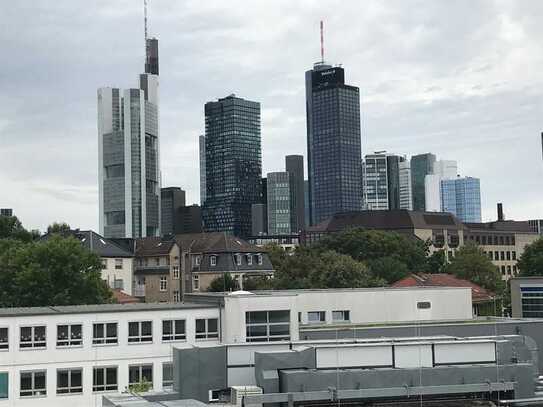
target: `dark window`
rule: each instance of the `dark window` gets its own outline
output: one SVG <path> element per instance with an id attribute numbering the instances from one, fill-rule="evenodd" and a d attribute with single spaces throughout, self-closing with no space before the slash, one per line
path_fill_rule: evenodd
<path id="1" fill-rule="evenodd" d="M 117 367 L 95 367 L 93 370 L 93 392 L 111 391 L 115 391 L 118 389 L 117 372 Z"/>
<path id="2" fill-rule="evenodd" d="M 162 341 L 169 341 L 184 340 L 186 339 L 185 324 L 185 320 L 163 320 L 162 323 Z"/>
<path id="3" fill-rule="evenodd" d="M 46 396 L 46 371 L 41 371 L 20 372 L 20 397 L 27 397 Z"/>
<path id="4" fill-rule="evenodd" d="M 134 385 L 144 382 L 150 383 L 152 388 L 153 382 L 153 364 L 145 364 L 143 365 L 137 365 L 129 366 L 129 388 Z"/>
<path id="5" fill-rule="evenodd" d="M 427 301 L 423 301 L 425 302 L 417 302 L 417 309 L 430 309 L 431 307 L 431 303 Z"/>
<path id="6" fill-rule="evenodd" d="M 332 319 L 334 322 L 338 322 L 349 321 L 350 319 L 350 311 L 346 310 L 342 311 L 332 311 Z"/>
<path id="7" fill-rule="evenodd" d="M 162 385 L 164 389 L 169 389 L 173 388 L 173 367 L 172 363 L 166 362 L 162 364 Z"/>
<path id="8" fill-rule="evenodd" d="M 8 328 L 0 328 L 0 350 L 7 350 L 9 346 L 8 337 Z"/>
<path id="9" fill-rule="evenodd" d="M 136 322 L 129 322 L 129 330 L 128 343 L 137 343 L 152 342 L 153 338 L 152 337 L 152 321 L 140 321 Z"/>
<path id="10" fill-rule="evenodd" d="M 516 251 L 512 251 L 512 260 L 516 260 Z"/>
<path id="11" fill-rule="evenodd" d="M 118 344 L 117 323 L 93 323 L 93 344 Z"/>
<path id="12" fill-rule="evenodd" d="M 288 340 L 290 339 L 290 311 L 286 310 L 284 311 L 260 311 L 246 312 L 246 338 L 247 342 L 262 342 Z"/>
<path id="13" fill-rule="evenodd" d="M 82 333 L 82 324 L 74 324 L 72 325 L 61 325 L 57 326 L 57 347 L 81 346 L 83 342 Z"/>
<path id="14" fill-rule="evenodd" d="M 7 399 L 9 395 L 9 379 L 8 374 L 7 372 L 3 372 L 1 373 L 0 374 L 0 400 L 3 399 Z"/>
<path id="15" fill-rule="evenodd" d="M 218 338 L 218 319 L 214 318 L 209 319 L 196 319 L 196 339 L 211 339 Z"/>
<path id="16" fill-rule="evenodd" d="M 82 368 L 77 368 L 75 369 L 61 369 L 57 370 L 57 394 L 81 393 L 83 392 L 82 381 Z"/>
<path id="17" fill-rule="evenodd" d="M 27 327 L 20 327 L 20 348 L 46 348 L 46 326 L 29 326 Z"/>

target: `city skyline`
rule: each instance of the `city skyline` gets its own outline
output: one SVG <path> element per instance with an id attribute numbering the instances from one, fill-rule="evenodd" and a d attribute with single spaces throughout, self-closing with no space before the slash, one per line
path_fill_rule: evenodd
<path id="1" fill-rule="evenodd" d="M 370 2 L 362 8 L 355 2 L 321 6 L 264 3 L 239 10 L 214 4 L 181 6 L 170 2 L 152 2 L 150 9 L 150 35 L 160 37 L 161 73 L 161 116 L 162 186 L 179 186 L 187 191 L 188 203 L 198 202 L 198 134 L 203 133 L 203 103 L 232 92 L 262 104 L 262 135 L 263 173 L 281 170 L 285 154 L 306 154 L 305 142 L 304 70 L 319 59 L 318 20 L 325 19 L 326 60 L 343 63 L 348 69 L 348 82 L 360 87 L 362 116 L 362 154 L 382 150 L 409 155 L 430 152 L 445 160 L 458 160 L 463 172 L 482 179 L 483 220 L 493 220 L 495 203 L 503 201 L 507 209 L 505 217 L 519 219 L 541 218 L 542 194 L 539 181 L 543 176 L 540 153 L 540 127 L 537 118 L 542 101 L 543 75 L 536 71 L 543 52 L 537 41 L 540 29 L 536 23 L 543 11 L 539 3 L 431 4 L 416 14 L 403 13 L 404 6 L 393 8 L 389 5 Z M 1 98 L 0 132 L 4 147 L 0 151 L 0 181 L 3 187 L 2 206 L 12 207 L 26 227 L 43 229 L 52 221 L 66 221 L 76 227 L 98 230 L 98 207 L 96 125 L 96 88 L 103 86 L 131 87 L 141 68 L 143 31 L 140 2 L 103 3 L 84 14 L 71 2 L 37 2 L 30 7 L 20 3 L 6 6 L 7 28 L 0 36 L 10 57 L 0 79 L 4 92 Z M 364 21 L 353 29 L 346 23 L 356 16 Z M 262 33 L 262 24 L 274 23 L 271 32 Z M 285 47 L 274 50 L 272 45 L 289 39 Z M 23 16 L 28 33 L 17 29 Z M 38 212 L 32 206 L 38 200 L 44 208 Z M 54 36 L 36 34 L 56 29 Z M 525 67 L 521 76 L 514 66 Z M 445 41 L 449 45 L 444 52 L 440 47 Z M 92 25 L 82 23 L 92 18 Z M 44 38 L 38 43 L 29 39 Z"/>

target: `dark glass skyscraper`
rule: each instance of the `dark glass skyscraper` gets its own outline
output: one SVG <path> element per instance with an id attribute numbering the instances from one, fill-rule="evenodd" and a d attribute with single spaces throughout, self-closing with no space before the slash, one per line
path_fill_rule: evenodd
<path id="1" fill-rule="evenodd" d="M 291 220 L 291 232 L 296 233 L 305 228 L 305 220 L 304 175 L 303 155 L 289 155 L 285 157 L 285 168 L 289 175 L 290 193 L 291 194 L 290 198 L 291 206 L 290 210 Z"/>
<path id="2" fill-rule="evenodd" d="M 209 102 L 205 104 L 205 133 L 206 197 L 203 210 L 204 230 L 210 232 L 219 231 L 243 237 L 250 236 L 251 232 L 251 204 L 261 203 L 262 197 L 261 177 L 262 173 L 261 155 L 260 112 L 260 103 L 246 100 L 231 95 L 216 102 Z"/>
<path id="3" fill-rule="evenodd" d="M 361 133 L 359 88 L 345 84 L 343 67 L 335 67 L 322 63 L 317 63 L 312 70 L 306 71 L 306 101 L 309 191 L 310 209 L 310 224 L 316 224 L 337 213 L 362 209 Z"/>
<path id="4" fill-rule="evenodd" d="M 411 157 L 411 176 L 412 186 L 413 210 L 418 211 L 426 211 L 425 179 L 426 175 L 432 174 L 434 170 L 434 166 L 436 161 L 436 155 L 429 153 L 417 155 Z"/>

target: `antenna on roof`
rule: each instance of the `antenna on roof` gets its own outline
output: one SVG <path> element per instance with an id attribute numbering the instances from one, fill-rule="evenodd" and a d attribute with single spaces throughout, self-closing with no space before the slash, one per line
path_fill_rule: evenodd
<path id="1" fill-rule="evenodd" d="M 320 23 L 320 36 L 321 54 L 321 62 L 324 63 L 324 39 L 323 35 L 324 27 L 323 20 L 321 20 Z"/>
<path id="2" fill-rule="evenodd" d="M 147 0 L 144 0 L 144 36 L 145 44 L 146 46 L 148 36 L 148 32 L 147 13 Z"/>

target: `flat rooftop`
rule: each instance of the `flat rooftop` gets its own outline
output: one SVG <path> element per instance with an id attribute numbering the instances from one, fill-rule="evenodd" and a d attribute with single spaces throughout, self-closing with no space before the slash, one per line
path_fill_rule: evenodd
<path id="1" fill-rule="evenodd" d="M 157 311 L 191 309 L 213 308 L 213 304 L 182 302 L 184 303 L 142 303 L 120 304 L 101 304 L 83 305 L 61 306 L 39 307 L 24 307 L 0 308 L 0 317 L 15 317 L 30 316 L 49 315 L 74 314 L 124 312 L 147 311 Z"/>

